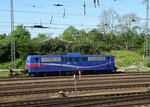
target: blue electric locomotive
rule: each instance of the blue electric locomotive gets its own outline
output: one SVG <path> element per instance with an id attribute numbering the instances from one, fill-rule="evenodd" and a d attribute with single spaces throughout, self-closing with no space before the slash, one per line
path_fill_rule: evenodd
<path id="1" fill-rule="evenodd" d="M 115 71 L 114 56 L 110 55 L 83 55 L 80 53 L 66 53 L 68 54 L 52 55 L 31 55 L 27 57 L 26 64 L 26 70 L 28 71 L 29 75 L 42 74 L 50 74 L 64 73 L 62 74 L 69 73 L 74 73 L 78 71 L 85 72 L 83 73 L 101 72 L 113 72 Z"/>

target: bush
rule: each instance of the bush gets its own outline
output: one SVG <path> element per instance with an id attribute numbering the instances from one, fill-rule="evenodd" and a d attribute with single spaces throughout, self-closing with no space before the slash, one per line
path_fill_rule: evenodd
<path id="1" fill-rule="evenodd" d="M 150 62 L 146 64 L 148 68 L 149 67 L 150 67 Z"/>
<path id="2" fill-rule="evenodd" d="M 18 59 L 16 62 L 16 68 L 24 68 L 25 66 L 25 60 L 21 59 Z"/>
<path id="3" fill-rule="evenodd" d="M 121 51 L 111 51 L 111 54 L 115 56 L 115 63 L 117 67 L 126 67 L 132 65 L 143 66 L 144 65 L 144 61 L 142 55 L 138 54 L 137 52 L 133 51 L 119 50 Z"/>
<path id="4" fill-rule="evenodd" d="M 21 59 L 16 59 L 15 64 L 16 64 L 16 68 L 20 68 L 21 69 L 25 68 L 25 60 Z M 12 62 L 6 62 L 4 63 L 0 63 L 0 69 L 8 69 L 11 65 L 12 67 Z"/>

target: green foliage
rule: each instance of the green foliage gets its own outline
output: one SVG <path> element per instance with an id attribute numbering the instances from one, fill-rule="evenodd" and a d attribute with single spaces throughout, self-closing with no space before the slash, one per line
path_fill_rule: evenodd
<path id="1" fill-rule="evenodd" d="M 125 18 L 125 22 L 123 19 L 122 18 L 122 23 L 124 23 L 124 25 L 113 25 L 113 21 L 110 16 L 114 14 L 113 18 L 117 17 L 117 14 L 111 10 L 109 11 L 108 12 L 110 21 L 109 19 L 109 24 L 100 23 L 104 25 L 102 26 L 98 29 L 94 29 L 90 30 L 87 32 L 83 29 L 84 30 L 79 30 L 74 27 L 75 26 L 70 26 L 57 38 L 53 38 L 44 34 L 38 34 L 36 38 L 31 38 L 30 32 L 22 25 L 17 26 L 13 32 L 9 35 L 4 34 L 0 35 L 0 68 L 7 68 L 12 64 L 6 62 L 10 62 L 11 56 L 11 42 L 12 36 L 15 39 L 16 57 L 17 58 L 16 63 L 17 67 L 23 68 L 25 64 L 25 60 L 28 55 L 35 54 L 58 54 L 66 52 L 80 52 L 84 54 L 90 54 L 103 53 L 107 52 L 109 53 L 112 51 L 112 54 L 116 56 L 116 62 L 117 66 L 126 66 L 132 64 L 138 64 L 142 65 L 143 60 L 141 56 L 143 56 L 144 52 L 144 34 L 137 33 L 140 27 L 134 22 L 134 24 L 131 20 L 132 16 L 133 16 L 137 19 L 136 15 L 132 14 L 128 14 L 124 16 Z M 131 21 L 132 22 L 128 23 L 126 21 Z M 114 30 L 115 26 L 118 29 Z M 117 27 L 121 26 L 121 29 Z M 125 51 L 119 51 L 121 50 L 127 50 Z M 141 63 L 136 63 L 139 62 Z"/>
<path id="2" fill-rule="evenodd" d="M 15 64 L 16 64 L 16 68 L 21 68 L 21 69 L 25 68 L 25 60 L 23 59 L 16 59 Z M 12 64 L 12 62 L 3 62 L 5 63 L 0 63 L 0 69 L 8 69 Z"/>
<path id="3" fill-rule="evenodd" d="M 77 41 L 75 40 L 79 39 L 75 37 L 79 34 L 79 32 L 75 27 L 71 26 L 69 26 L 63 33 L 60 37 L 61 39 L 67 42 Z"/>
<path id="4" fill-rule="evenodd" d="M 119 66 L 124 67 L 132 65 L 143 66 L 144 66 L 144 61 L 143 56 L 134 51 L 111 51 L 111 54 L 115 56 L 115 63 L 117 67 L 121 67 Z"/>
<path id="5" fill-rule="evenodd" d="M 30 39 L 29 48 L 29 54 L 32 55 L 30 54 L 40 53 L 40 46 L 45 43 L 45 42 L 48 38 L 52 39 L 50 37 L 46 37 L 46 35 L 44 34 L 39 34 L 38 36 L 32 39 Z M 44 47 L 43 46 L 43 48 L 44 48 Z"/>
<path id="6" fill-rule="evenodd" d="M 13 64 L 10 62 L 2 62 L 4 63 L 0 63 L 0 69 L 7 69 Z"/>
<path id="7" fill-rule="evenodd" d="M 0 72 L 0 76 L 3 77 L 8 77 L 9 76 L 9 72 L 5 71 L 4 72 Z"/>
<path id="8" fill-rule="evenodd" d="M 150 67 L 150 63 L 147 63 L 147 67 Z"/>
<path id="9" fill-rule="evenodd" d="M 17 68 L 24 69 L 25 67 L 25 61 L 26 63 L 25 59 L 18 59 L 17 58 L 16 63 Z"/>
<path id="10" fill-rule="evenodd" d="M 10 52 L 10 48 L 11 46 L 10 41 L 11 41 L 9 37 L 8 36 L 0 35 L 0 63 L 9 61 L 10 59 L 10 54 L 11 56 Z"/>
<path id="11" fill-rule="evenodd" d="M 12 35 L 15 41 L 16 54 L 17 56 L 15 57 L 19 58 L 20 57 L 25 59 L 28 54 L 29 50 L 29 43 L 30 37 L 31 39 L 30 32 L 22 25 L 18 25 L 18 27 L 17 25 L 15 29 L 12 33 Z M 26 49 L 26 53 L 25 51 Z"/>

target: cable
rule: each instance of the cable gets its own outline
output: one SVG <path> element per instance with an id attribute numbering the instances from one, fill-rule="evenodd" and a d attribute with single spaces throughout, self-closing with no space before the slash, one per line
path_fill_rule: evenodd
<path id="1" fill-rule="evenodd" d="M 52 25 L 57 25 L 61 26 L 59 25 L 65 26 L 63 25 L 72 26 L 82 26 L 86 27 L 84 26 L 88 27 L 92 27 L 93 26 L 93 27 L 97 25 L 88 25 L 83 24 L 85 25 L 77 24 L 75 24 L 71 23 L 73 24 L 69 23 L 71 24 L 64 23 L 66 24 L 60 23 L 50 23 L 52 24 L 47 23 L 43 23 L 41 24 Z M 24 24 L 31 24 L 34 25 L 34 23 L 32 22 L 25 22 Z M 14 22 L 17 24 L 18 23 L 19 24 L 23 24 L 22 22 Z M 9 22 L 0 22 L 3 23 L 11 23 Z"/>
<path id="2" fill-rule="evenodd" d="M 50 15 L 48 14 L 57 15 L 63 15 L 60 13 L 54 13 L 42 12 L 38 12 L 28 11 L 24 11 L 14 10 L 14 12 L 28 13 L 30 13 L 34 14 L 32 13 L 37 14 L 47 14 Z M 64 15 L 73 16 L 85 16 L 85 15 L 81 15 L 77 14 L 79 15 L 75 14 L 77 15 L 73 14 L 66 14 Z M 87 18 L 88 17 L 100 17 L 98 16 L 86 15 Z M 9 12 L 11 10 L 0 10 L 0 11 L 4 11 Z"/>

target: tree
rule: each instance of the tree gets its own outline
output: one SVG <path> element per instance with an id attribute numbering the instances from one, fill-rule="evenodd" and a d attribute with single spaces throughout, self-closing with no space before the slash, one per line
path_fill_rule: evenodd
<path id="1" fill-rule="evenodd" d="M 10 46 L 11 48 L 11 41 L 10 43 L 11 39 L 11 38 L 7 36 L 5 35 L 7 34 L 2 34 L 4 35 L 0 35 L 0 64 L 2 62 L 6 62 L 10 61 L 11 57 L 10 54 L 11 56 Z"/>
<path id="2" fill-rule="evenodd" d="M 29 45 L 30 43 L 29 50 L 30 48 L 29 54 L 40 54 L 41 53 L 41 49 L 40 48 L 41 44 L 44 44 L 46 40 L 47 39 L 51 39 L 51 37 L 48 37 L 44 34 L 38 34 L 37 37 L 31 39 Z M 44 47 L 43 46 L 43 48 L 44 48 Z"/>
<path id="3" fill-rule="evenodd" d="M 65 41 L 67 42 L 71 42 L 76 41 L 77 38 L 76 37 L 79 33 L 79 32 L 75 27 L 71 26 L 69 26 L 63 33 L 59 38 L 60 38 Z"/>
<path id="4" fill-rule="evenodd" d="M 124 39 L 124 43 L 125 47 L 126 50 L 131 49 L 131 46 L 132 48 L 135 41 L 133 41 L 134 39 L 133 38 L 136 34 L 137 36 L 137 33 L 140 27 L 138 26 L 140 21 L 140 19 L 137 15 L 133 13 L 128 13 L 130 14 L 126 14 L 121 17 L 120 16 L 120 21 L 118 26 L 118 30 L 119 28 Z"/>
<path id="5" fill-rule="evenodd" d="M 74 27 L 73 26 L 70 26 L 63 32 L 62 36 L 61 34 L 59 38 L 64 41 L 66 42 L 65 48 L 66 46 L 66 52 L 76 52 L 74 51 L 78 52 L 76 51 L 80 52 L 81 48 L 80 47 L 81 40 L 82 38 L 82 34 L 83 32 L 78 30 Z"/>
<path id="6" fill-rule="evenodd" d="M 101 53 L 101 52 L 105 50 L 103 50 L 105 47 L 105 37 L 104 36 L 101 32 L 96 29 L 93 29 L 89 31 L 88 34 L 88 42 L 90 45 L 91 50 L 90 53 Z"/>
<path id="7" fill-rule="evenodd" d="M 126 32 L 130 29 L 134 28 L 135 26 L 138 30 L 139 26 L 140 20 L 140 17 L 133 13 L 128 13 L 130 14 L 126 14 L 120 17 L 119 19 L 119 23 L 117 27 L 119 32 L 120 29 L 121 33 Z"/>
<path id="8" fill-rule="evenodd" d="M 18 57 L 22 58 L 26 58 L 26 57 L 29 53 L 30 49 L 29 51 L 29 44 L 31 36 L 29 31 L 22 25 L 17 25 L 19 26 L 16 26 L 14 31 L 11 33 L 15 41 L 15 46 L 16 58 L 20 58 Z"/>
<path id="9" fill-rule="evenodd" d="M 45 54 L 55 54 L 65 52 L 66 47 L 65 49 L 65 47 L 66 43 L 61 40 L 57 38 L 52 39 L 54 38 L 46 38 L 46 39 L 40 42 L 39 48 L 39 52 Z"/>
<path id="10" fill-rule="evenodd" d="M 104 38 L 103 42 L 105 43 L 105 49 L 108 50 L 114 49 L 115 45 L 116 47 L 115 43 L 115 39 L 116 29 L 117 29 L 116 27 L 118 22 L 119 16 L 117 12 L 112 9 L 107 9 L 109 10 L 105 10 L 101 13 L 100 18 L 100 25 L 99 23 L 98 28 L 100 31 L 101 32 L 104 34 Z"/>
<path id="11" fill-rule="evenodd" d="M 117 25 L 119 16 L 117 12 L 112 9 L 107 9 L 109 10 L 105 10 L 101 13 L 100 18 L 100 25 L 99 23 L 98 27 L 100 30 L 100 31 L 104 33 L 105 36 L 106 34 L 112 32 L 110 33 L 114 33 L 115 29 L 116 31 L 115 26 Z"/>

